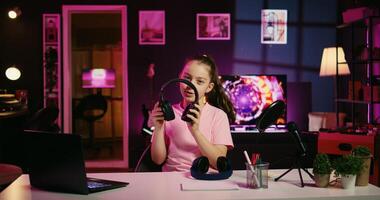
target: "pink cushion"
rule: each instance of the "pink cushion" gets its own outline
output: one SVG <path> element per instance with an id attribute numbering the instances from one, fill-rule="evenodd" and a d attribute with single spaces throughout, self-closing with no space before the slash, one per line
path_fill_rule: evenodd
<path id="1" fill-rule="evenodd" d="M 22 170 L 21 168 L 14 165 L 8 164 L 0 164 L 0 186 L 2 185 L 6 185 L 11 183 L 15 180 L 22 174 Z"/>

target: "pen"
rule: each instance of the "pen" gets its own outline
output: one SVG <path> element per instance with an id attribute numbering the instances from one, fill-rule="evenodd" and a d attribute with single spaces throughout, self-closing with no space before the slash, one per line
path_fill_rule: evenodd
<path id="1" fill-rule="evenodd" d="M 253 175 L 253 181 L 254 183 L 252 184 L 257 185 L 257 187 L 260 187 L 259 182 L 257 178 L 256 173 L 249 158 L 246 150 L 244 150 L 244 153 L 243 151 L 246 160 L 249 165 L 251 171 Z"/>
<path id="2" fill-rule="evenodd" d="M 261 154 L 255 153 L 253 153 L 252 156 L 252 161 L 251 162 L 255 164 L 258 164 L 259 159 L 260 155 Z"/>
<path id="3" fill-rule="evenodd" d="M 256 165 L 258 173 L 258 175 L 260 182 L 259 180 L 259 185 L 262 185 L 262 170 L 260 166 L 260 164 L 262 164 L 260 155 L 259 153 L 255 153 L 252 155 L 253 159 L 252 163 L 254 163 Z"/>

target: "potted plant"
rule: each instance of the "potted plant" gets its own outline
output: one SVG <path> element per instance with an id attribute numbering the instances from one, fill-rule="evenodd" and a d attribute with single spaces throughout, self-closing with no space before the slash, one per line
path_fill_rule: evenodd
<path id="1" fill-rule="evenodd" d="M 330 179 L 330 175 L 332 171 L 332 166 L 328 157 L 327 154 L 317 154 L 313 162 L 313 171 L 315 183 L 317 187 L 327 187 L 329 183 Z"/>
<path id="2" fill-rule="evenodd" d="M 363 164 L 362 168 L 358 174 L 357 173 L 356 182 L 356 186 L 367 186 L 369 181 L 369 176 L 371 160 L 371 153 L 368 147 L 364 146 L 358 146 L 353 149 L 352 154 L 353 156 L 357 157 L 362 160 Z"/>
<path id="3" fill-rule="evenodd" d="M 333 165 L 335 170 L 335 175 L 337 176 L 341 176 L 341 182 L 344 189 L 353 189 L 355 186 L 356 175 L 360 172 L 361 168 L 362 170 L 363 163 L 362 159 L 359 158 L 352 155 L 345 155 L 336 159 Z"/>

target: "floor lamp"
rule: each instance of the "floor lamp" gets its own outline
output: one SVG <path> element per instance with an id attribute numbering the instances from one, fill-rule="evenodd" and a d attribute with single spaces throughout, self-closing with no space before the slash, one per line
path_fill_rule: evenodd
<path id="1" fill-rule="evenodd" d="M 327 47 L 329 48 L 324 48 L 320 67 L 320 76 L 323 77 L 330 76 L 334 76 L 335 78 L 334 93 L 335 98 L 338 98 L 338 85 L 339 81 L 337 76 L 345 75 L 349 75 L 350 71 L 348 65 L 346 61 L 344 52 L 342 47 Z M 337 128 L 340 126 L 339 121 L 339 113 L 340 112 L 336 112 L 336 116 Z M 336 110 L 338 111 L 338 102 L 336 99 Z"/>

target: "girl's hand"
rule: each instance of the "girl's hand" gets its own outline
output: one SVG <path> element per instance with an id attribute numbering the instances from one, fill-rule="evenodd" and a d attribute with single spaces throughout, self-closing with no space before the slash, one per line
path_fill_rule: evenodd
<path id="1" fill-rule="evenodd" d="M 158 101 L 154 106 L 154 107 L 150 114 L 149 119 L 152 123 L 156 130 L 157 129 L 161 129 L 163 125 L 164 121 L 164 118 L 162 110 L 160 106 Z"/>
<path id="2" fill-rule="evenodd" d="M 199 132 L 199 126 L 201 113 L 200 115 L 201 109 L 200 105 L 196 104 L 194 104 L 194 105 L 196 109 L 192 109 L 188 110 L 190 111 L 187 115 L 192 121 L 187 123 L 188 127 L 190 131 L 193 135 L 197 132 Z"/>

